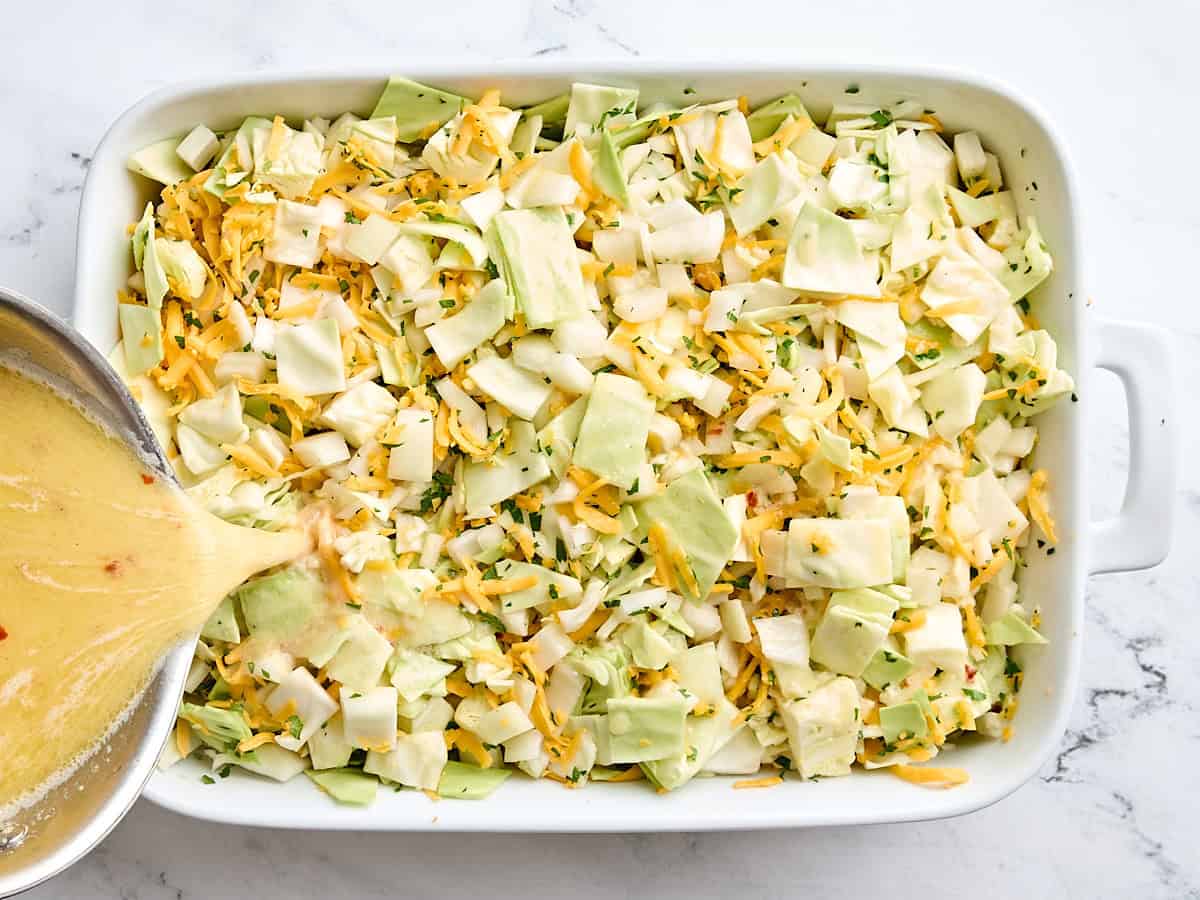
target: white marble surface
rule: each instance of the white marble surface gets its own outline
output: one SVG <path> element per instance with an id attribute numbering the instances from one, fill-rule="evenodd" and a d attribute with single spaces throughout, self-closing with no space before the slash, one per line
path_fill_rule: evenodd
<path id="1" fill-rule="evenodd" d="M 997 75 L 1036 98 L 1060 124 L 1079 169 L 1091 295 L 1096 313 L 1159 322 L 1177 334 L 1181 403 L 1197 402 L 1182 386 L 1200 379 L 1200 314 L 1194 273 L 1200 218 L 1191 188 L 1200 124 L 1193 102 L 1200 66 L 1195 40 L 1200 14 L 1192 3 L 1010 0 L 977 17 L 961 4 L 848 0 L 809 6 L 790 0 L 741 4 L 670 0 L 449 0 L 421 5 L 405 2 L 182 4 L 128 0 L 117 3 L 7 4 L 5 54 L 0 82 L 0 281 L 67 314 L 71 303 L 76 206 L 89 155 L 108 123 L 137 97 L 169 81 L 223 73 L 375 61 L 401 71 L 412 57 L 435 54 L 474 58 L 646 56 L 938 61 Z M 184 819 L 141 802 L 93 856 L 30 898 L 379 897 L 476 892 L 495 897 L 572 893 L 581 897 L 851 896 L 890 890 L 900 870 L 910 895 L 935 896 L 970 886 L 973 897 L 1200 897 L 1200 829 L 1192 809 L 1200 788 L 1196 691 L 1200 686 L 1195 548 L 1200 534 L 1200 475 L 1187 466 L 1177 493 L 1178 524 L 1175 555 L 1156 571 L 1091 580 L 1082 689 L 1059 753 L 1029 785 L 990 809 L 957 820 L 915 825 L 767 834 L 576 837 L 408 836 L 290 833 L 222 827 Z M 1115 384 L 1100 378 L 1091 426 L 1093 514 L 1115 510 L 1127 455 L 1123 411 Z M 1185 459 L 1200 446 L 1195 422 L 1184 427 Z M 719 9 L 744 9 L 741 20 Z"/>

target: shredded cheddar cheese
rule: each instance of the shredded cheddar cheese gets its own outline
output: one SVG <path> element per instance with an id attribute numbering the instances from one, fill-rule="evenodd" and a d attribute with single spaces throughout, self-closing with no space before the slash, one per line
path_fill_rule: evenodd
<path id="1" fill-rule="evenodd" d="M 890 773 L 910 783 L 924 786 L 945 788 L 954 787 L 969 782 L 969 774 L 961 768 L 941 767 L 922 767 L 899 764 L 886 768 Z"/>
<path id="2" fill-rule="evenodd" d="M 1051 544 L 1058 544 L 1056 525 L 1050 514 L 1045 496 L 1045 491 L 1048 481 L 1048 473 L 1042 468 L 1033 473 L 1028 489 L 1027 499 L 1030 515 Z"/>

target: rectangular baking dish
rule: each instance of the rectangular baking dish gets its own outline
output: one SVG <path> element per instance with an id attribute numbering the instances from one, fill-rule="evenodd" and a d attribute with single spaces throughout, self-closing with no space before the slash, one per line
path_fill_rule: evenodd
<path id="1" fill-rule="evenodd" d="M 1058 341 L 1061 362 L 1078 380 L 1078 402 L 1064 402 L 1042 418 L 1038 462 L 1053 474 L 1053 502 L 1063 541 L 1054 557 L 1034 553 L 1022 582 L 1028 603 L 1041 607 L 1048 646 L 1031 656 L 1011 743 L 972 741 L 943 758 L 970 771 L 970 783 L 949 791 L 922 789 L 878 771 L 806 784 L 793 780 L 771 790 L 731 790 L 731 778 L 698 779 L 671 795 L 657 795 L 642 784 L 591 785 L 577 791 L 516 776 L 485 802 L 432 802 L 418 792 L 382 793 L 374 806 L 362 810 L 335 805 L 302 777 L 284 786 L 239 773 L 211 785 L 201 783 L 202 765 L 192 760 L 152 776 L 145 795 L 162 806 L 191 816 L 228 823 L 295 828 L 449 831 L 680 831 L 858 824 L 918 820 L 963 814 L 1001 799 L 1031 777 L 1055 748 L 1065 728 L 1079 669 L 1086 575 L 1148 567 L 1162 560 L 1170 543 L 1169 502 L 1174 482 L 1169 346 L 1165 333 L 1145 326 L 1099 321 L 1085 313 L 1074 181 L 1061 144 L 1044 118 L 1028 103 L 984 79 L 930 69 L 858 66 L 597 64 L 563 63 L 413 64 L 402 67 L 407 76 L 471 96 L 496 86 L 510 105 L 526 105 L 563 92 L 576 80 L 640 87 L 643 101 L 691 102 L 745 94 L 752 105 L 795 90 L 819 121 L 839 99 L 886 104 L 916 97 L 953 131 L 975 128 L 998 157 L 1023 214 L 1035 214 L 1055 258 L 1056 271 L 1034 296 L 1034 312 Z M 334 116 L 346 110 L 369 114 L 390 72 L 378 70 L 255 76 L 188 84 L 158 91 L 132 107 L 113 125 L 95 152 L 83 195 L 79 227 L 74 324 L 104 352 L 117 342 L 115 293 L 131 272 L 125 225 L 136 219 L 157 186 L 125 169 L 127 154 L 153 141 L 184 133 L 199 121 L 217 129 L 236 126 L 245 115 Z M 1130 477 L 1122 512 L 1107 522 L 1089 523 L 1083 428 L 1093 365 L 1116 371 L 1127 391 L 1130 420 Z"/>

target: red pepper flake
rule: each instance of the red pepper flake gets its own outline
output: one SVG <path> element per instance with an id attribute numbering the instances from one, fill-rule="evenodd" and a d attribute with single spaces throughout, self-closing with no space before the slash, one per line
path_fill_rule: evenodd
<path id="1" fill-rule="evenodd" d="M 967 680 L 970 680 L 974 678 L 977 672 L 977 669 L 968 664 L 964 666 Z"/>
<path id="2" fill-rule="evenodd" d="M 5 640 L 9 635 L 6 629 L 2 626 L 0 626 L 0 641 Z"/>
<path id="3" fill-rule="evenodd" d="M 752 509 L 757 508 L 758 502 L 757 493 L 752 490 L 746 494 L 748 507 Z"/>
<path id="4" fill-rule="evenodd" d="M 119 576 L 121 569 L 121 564 L 119 560 L 112 560 L 104 566 L 104 571 L 113 576 Z"/>
<path id="5" fill-rule="evenodd" d="M 149 485 L 155 483 L 155 478 L 147 474 L 142 474 L 141 478 L 144 484 Z"/>

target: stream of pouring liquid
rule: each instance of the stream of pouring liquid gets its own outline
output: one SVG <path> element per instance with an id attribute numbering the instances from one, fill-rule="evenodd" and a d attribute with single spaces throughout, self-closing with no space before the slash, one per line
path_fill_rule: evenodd
<path id="1" fill-rule="evenodd" d="M 183 635 L 197 631 L 223 596 L 255 572 L 297 557 L 309 549 L 308 538 L 300 533 L 272 533 L 229 525 L 199 508 L 177 487 L 147 469 L 135 453 L 53 389 L 0 366 L 0 635 L 0 817 L 34 800 L 87 758 L 130 708 L 169 647 Z"/>

